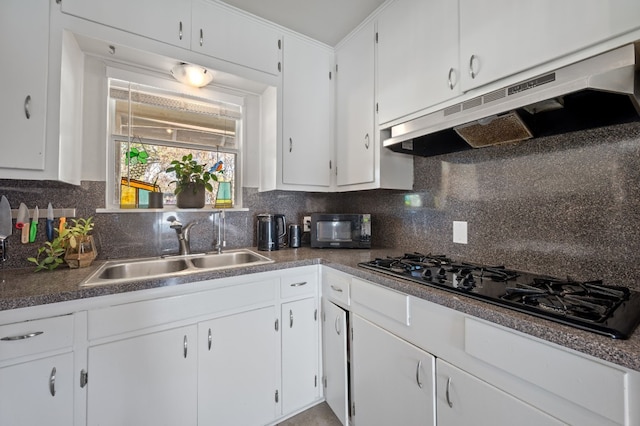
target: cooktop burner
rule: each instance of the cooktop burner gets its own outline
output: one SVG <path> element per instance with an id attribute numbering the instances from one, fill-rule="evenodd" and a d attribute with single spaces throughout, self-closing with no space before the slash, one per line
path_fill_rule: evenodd
<path id="1" fill-rule="evenodd" d="M 423 284 L 458 293 L 495 304 L 615 338 L 624 339 L 628 338 L 640 322 L 640 293 L 621 286 L 604 285 L 601 281 L 582 282 L 532 274 L 508 269 L 503 266 L 492 266 L 454 261 L 443 255 L 424 255 L 420 253 L 407 253 L 403 256 L 380 258 L 358 264 L 359 266 Z"/>

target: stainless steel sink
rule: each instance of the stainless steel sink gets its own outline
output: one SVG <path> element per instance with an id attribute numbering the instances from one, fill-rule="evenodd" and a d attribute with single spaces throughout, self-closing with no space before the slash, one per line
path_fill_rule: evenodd
<path id="1" fill-rule="evenodd" d="M 239 251 L 235 252 L 229 252 L 218 254 L 214 254 L 189 258 L 194 267 L 201 269 L 214 269 L 227 268 L 252 264 L 268 259 L 256 253 L 248 251 Z"/>
<path id="2" fill-rule="evenodd" d="M 249 250 L 237 250 L 218 254 L 214 253 L 184 256 L 137 259 L 107 262 L 83 282 L 80 286 L 89 286 L 104 285 L 137 281 L 142 279 L 157 278 L 186 275 L 211 270 L 220 270 L 260 264 L 273 263 L 271 259 Z"/>

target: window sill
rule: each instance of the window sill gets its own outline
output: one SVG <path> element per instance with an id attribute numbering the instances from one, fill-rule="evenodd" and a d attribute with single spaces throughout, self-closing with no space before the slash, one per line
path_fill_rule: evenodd
<path id="1" fill-rule="evenodd" d="M 96 214 L 109 213 L 152 213 L 175 212 L 211 212 L 221 210 L 232 212 L 239 211 L 249 211 L 249 208 L 231 208 L 217 209 L 212 206 L 207 206 L 198 209 L 194 208 L 186 209 L 177 208 L 176 206 L 166 206 L 160 209 L 144 208 L 129 208 L 125 209 L 119 208 L 100 208 L 96 209 Z"/>

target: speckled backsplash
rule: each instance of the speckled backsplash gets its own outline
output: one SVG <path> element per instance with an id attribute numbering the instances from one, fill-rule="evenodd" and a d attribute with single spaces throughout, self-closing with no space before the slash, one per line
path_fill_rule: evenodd
<path id="1" fill-rule="evenodd" d="M 522 270 L 562 277 L 569 276 L 580 280 L 603 279 L 607 284 L 628 286 L 640 290 L 640 163 L 640 122 L 531 140 L 511 145 L 490 147 L 434 157 L 415 157 L 415 192 L 380 191 L 343 195 L 342 202 L 360 211 L 374 213 L 374 241 L 379 245 L 443 254 L 459 259 L 506 266 Z M 468 244 L 453 244 L 452 239 L 452 221 L 468 221 Z M 421 206 L 406 206 L 404 200 L 406 194 L 412 194 L 420 200 Z"/>
<path id="2" fill-rule="evenodd" d="M 640 280 L 636 279 L 640 255 L 640 122 L 591 130 L 427 158 L 415 157 L 415 191 L 378 190 L 331 194 L 278 191 L 259 193 L 256 189 L 244 188 L 244 205 L 249 211 L 227 213 L 226 247 L 255 247 L 255 216 L 264 212 L 285 214 L 289 223 L 301 223 L 304 215 L 315 211 L 373 213 L 373 243 L 376 248 L 398 248 L 445 254 L 458 259 L 502 265 L 512 268 L 562 277 L 568 275 L 577 279 L 602 279 L 609 284 L 620 284 L 640 290 Z M 95 209 L 104 206 L 104 182 L 85 182 L 79 187 L 53 182 L 0 180 L 0 193 L 7 196 L 13 209 L 23 201 L 31 208 L 38 204 L 43 218 L 49 200 L 56 208 L 75 207 L 79 216 L 95 215 L 99 258 L 145 257 L 178 252 L 177 240 L 166 219 L 171 213 L 123 213 L 95 214 Z M 198 223 L 192 230 L 192 247 L 195 252 L 213 250 L 214 228 L 210 213 L 178 213 L 178 218 L 184 223 L 197 219 Z M 4 267 L 30 266 L 25 259 L 33 255 L 44 239 L 44 224 L 42 220 L 39 230 L 39 244 L 21 245 L 16 231 L 10 242 L 10 259 Z M 453 244 L 452 239 L 452 221 L 468 221 L 468 244 Z"/>

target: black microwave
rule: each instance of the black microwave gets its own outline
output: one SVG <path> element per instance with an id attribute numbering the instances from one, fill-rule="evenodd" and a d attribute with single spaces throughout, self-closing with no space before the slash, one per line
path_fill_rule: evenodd
<path id="1" fill-rule="evenodd" d="M 312 248 L 371 248 L 371 214 L 337 214 L 315 213 L 311 215 L 310 239 Z"/>

